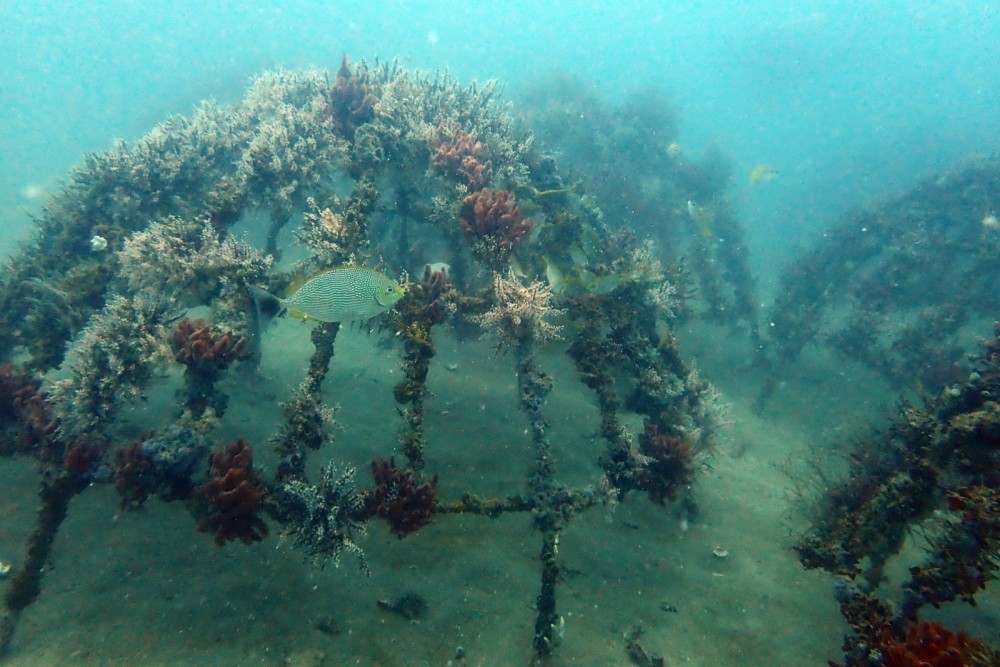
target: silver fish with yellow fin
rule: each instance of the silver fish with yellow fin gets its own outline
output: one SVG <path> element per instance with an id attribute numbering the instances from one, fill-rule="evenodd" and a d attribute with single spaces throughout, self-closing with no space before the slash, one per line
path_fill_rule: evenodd
<path id="1" fill-rule="evenodd" d="M 287 310 L 291 316 L 325 322 L 341 322 L 370 319 L 392 308 L 405 294 L 405 288 L 394 280 L 374 270 L 362 267 L 344 266 L 323 271 L 307 280 L 286 298 L 282 299 L 260 288 L 251 286 L 250 291 L 257 310 L 259 320 L 266 321 Z"/>

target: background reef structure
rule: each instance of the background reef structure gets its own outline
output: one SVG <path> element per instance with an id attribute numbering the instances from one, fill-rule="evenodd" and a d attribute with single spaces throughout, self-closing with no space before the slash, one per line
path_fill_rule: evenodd
<path id="1" fill-rule="evenodd" d="M 1000 654 L 961 633 L 956 635 L 936 624 L 917 618 L 923 608 L 961 600 L 975 606 L 977 596 L 1000 570 L 1000 329 L 999 322 L 966 381 L 948 387 L 922 407 L 904 404 L 889 427 L 859 439 L 852 454 L 848 473 L 841 480 L 825 483 L 813 506 L 812 526 L 794 546 L 804 567 L 823 569 L 840 577 L 835 593 L 853 634 L 845 640 L 846 665 L 998 664 Z M 897 610 L 875 596 L 889 594 L 886 571 L 896 558 L 906 560 L 910 578 L 903 583 Z M 915 565 L 911 550 L 904 550 L 907 537 L 918 531 L 926 540 L 924 561 Z"/>
<path id="2" fill-rule="evenodd" d="M 982 335 L 1000 310 L 1000 262 L 1000 226 L 995 215 L 1000 208 L 1000 159 L 995 157 L 967 165 L 924 182 L 897 199 L 850 215 L 826 233 L 813 248 L 791 262 L 783 271 L 777 297 L 771 309 L 762 363 L 767 380 L 759 398 L 762 406 L 808 344 L 822 344 L 880 374 L 895 390 L 912 389 L 915 379 L 926 389 L 961 380 L 968 372 L 965 355 L 972 352 L 970 331 Z"/>
<path id="3" fill-rule="evenodd" d="M 653 246 L 639 239 L 624 220 L 611 220 L 581 187 L 565 185 L 555 163 L 500 100 L 497 84 L 461 86 L 447 75 L 412 74 L 393 64 L 349 64 L 345 58 L 335 76 L 315 70 L 270 72 L 255 78 L 245 98 L 227 109 L 206 102 L 190 117 L 171 118 L 136 143 L 88 158 L 47 206 L 34 236 L 12 260 L 0 284 L 0 453 L 28 453 L 43 463 L 42 504 L 25 563 L 16 571 L 5 597 L 0 653 L 8 649 L 20 613 L 37 597 L 50 548 L 74 496 L 94 483 L 117 483 L 125 508 L 139 508 L 148 497 L 183 501 L 202 530 L 214 532 L 217 543 L 260 541 L 268 534 L 266 516 L 316 565 L 336 564 L 346 550 L 363 558 L 361 537 L 372 517 L 385 519 L 400 539 L 450 514 L 529 513 L 542 538 L 542 577 L 531 653 L 545 663 L 560 640 L 558 537 L 576 513 L 644 490 L 657 504 L 676 499 L 685 513 L 697 511 L 692 488 L 699 458 L 707 456 L 724 411 L 713 388 L 682 360 L 672 328 L 686 301 L 678 267 L 663 266 Z M 406 297 L 378 322 L 386 346 L 399 346 L 403 379 L 391 391 L 401 416 L 395 452 L 406 461 L 398 467 L 388 450 L 373 463 L 374 488 L 358 491 L 352 467 L 328 460 L 311 467 L 307 458 L 329 444 L 337 387 L 323 387 L 334 359 L 340 323 L 311 324 L 311 357 L 268 442 L 277 458 L 272 473 L 243 438 L 212 454 L 219 432 L 236 430 L 226 408 L 247 384 L 259 384 L 260 329 L 247 289 L 252 284 L 278 292 L 318 271 L 347 262 L 375 264 L 392 273 L 427 265 L 420 280 L 409 283 Z M 528 473 L 524 488 L 492 498 L 472 489 L 450 500 L 424 471 L 429 444 L 424 428 L 427 376 L 436 355 L 433 332 L 444 323 L 455 327 L 460 342 L 479 329 L 494 337 L 516 373 L 516 404 L 527 421 Z M 545 403 L 552 392 L 574 380 L 554 377 L 542 367 L 555 340 L 566 349 L 584 386 L 594 391 L 605 450 L 590 484 L 570 486 L 558 481 Z M 140 418 L 133 408 L 172 376 L 180 386 L 173 409 Z M 240 229 L 264 240 L 266 255 L 238 238 Z M 282 247 L 282 230 L 294 220 L 294 246 Z M 89 242 L 95 235 L 107 240 L 106 249 Z M 445 259 L 450 268 L 427 264 L 429 259 Z"/>
<path id="4" fill-rule="evenodd" d="M 729 203 L 732 168 L 727 157 L 714 147 L 698 159 L 678 143 L 679 119 L 666 93 L 654 88 L 606 99 L 598 96 L 587 82 L 557 73 L 524 91 L 521 97 L 529 124 L 546 140 L 572 178 L 565 184 L 554 175 L 546 185 L 554 198 L 568 185 L 581 195 L 588 193 L 599 202 L 606 223 L 611 229 L 627 228 L 659 240 L 657 253 L 670 266 L 683 266 L 685 270 L 678 287 L 688 293 L 685 312 L 677 315 L 693 314 L 712 322 L 743 328 L 756 346 L 758 334 L 757 298 L 742 226 Z M 568 257 L 559 264 L 569 271 L 582 269 Z"/>

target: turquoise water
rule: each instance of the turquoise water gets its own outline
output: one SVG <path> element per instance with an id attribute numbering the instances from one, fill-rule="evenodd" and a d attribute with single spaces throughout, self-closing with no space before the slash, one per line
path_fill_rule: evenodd
<path id="1" fill-rule="evenodd" d="M 748 2 L 734 8 L 725 4 L 628 2 L 613 7 L 601 2 L 562 1 L 542 4 L 366 3 L 216 3 L 209 10 L 194 3 L 71 5 L 56 3 L 11 4 L 1 10 L 6 56 L 0 64 L 0 175 L 0 207 L 7 220 L 23 220 L 22 209 L 39 207 L 38 189 L 48 190 L 85 152 L 106 150 L 115 138 L 136 139 L 170 113 L 188 113 L 200 99 L 238 100 L 252 74 L 270 67 L 332 66 L 343 52 L 354 58 L 401 58 L 404 66 L 428 70 L 447 68 L 461 80 L 500 78 L 510 94 L 554 71 L 579 75 L 612 101 L 626 91 L 649 86 L 663 87 L 679 110 L 681 144 L 696 152 L 714 143 L 732 158 L 753 254 L 764 267 L 790 245 L 812 237 L 840 212 L 906 189 L 917 177 L 943 169 L 970 155 L 995 151 L 993 110 L 1000 102 L 1000 75 L 990 54 L 998 47 L 998 9 L 991 3 Z M 767 162 L 781 171 L 766 192 L 746 192 L 744 186 L 752 166 Z M 0 237 L 5 248 L 18 235 L 16 223 L 6 223 Z"/>
<path id="2" fill-rule="evenodd" d="M 43 4 L 0 7 L 4 53 L 0 69 L 0 251 L 12 256 L 46 200 L 85 153 L 109 150 L 117 137 L 133 142 L 170 114 L 188 114 L 202 98 L 236 103 L 260 70 L 314 66 L 335 69 L 343 52 L 353 59 L 398 58 L 406 69 L 449 70 L 461 82 L 499 78 L 514 102 L 554 74 L 573 76 L 611 106 L 637 89 L 664 90 L 677 115 L 677 144 L 690 157 L 718 149 L 733 165 L 727 195 L 744 230 L 762 314 L 780 288 L 777 277 L 786 260 L 797 257 L 847 212 L 895 196 L 927 177 L 997 151 L 995 109 L 1000 107 L 999 10 L 989 3 L 747 3 L 742 6 L 639 2 L 618 4 L 564 1 L 545 4 L 327 3 L 145 5 L 109 3 L 99 8 Z M 74 499 L 53 551 L 40 599 L 20 617 L 9 664 L 217 664 L 504 665 L 529 663 L 538 586 L 538 535 L 525 517 L 441 516 L 419 533 L 400 541 L 379 523 L 360 539 L 373 575 L 361 574 L 349 552 L 338 568 L 315 570 L 275 534 L 259 545 L 215 547 L 180 507 L 152 500 L 138 513 L 121 511 L 114 487 L 103 484 Z M 718 387 L 730 410 L 716 450 L 699 471 L 695 493 L 701 511 L 695 521 L 677 507 L 657 508 L 638 493 L 616 507 L 597 507 L 570 523 L 558 547 L 565 568 L 559 585 L 560 641 L 553 664 L 628 664 L 624 636 L 640 625 L 643 646 L 675 665 L 819 665 L 838 658 L 845 629 L 825 573 L 802 570 L 791 547 L 804 522 L 799 487 L 804 469 L 861 423 L 882 423 L 900 392 L 860 365 L 842 363 L 825 349 L 810 349 L 782 381 L 764 413 L 752 409 L 762 377 L 749 363 L 746 333 L 694 320 L 677 330 L 683 357 Z M 523 486 L 528 450 L 511 355 L 494 357 L 492 343 L 441 331 L 429 380 L 427 472 L 440 475 L 439 495 L 450 500 L 470 489 L 495 497 Z M 391 388 L 399 380 L 398 352 L 356 328 L 343 332 L 323 397 L 338 408 L 330 458 L 355 466 L 367 484 L 369 462 L 394 442 L 399 424 Z M 234 399 L 216 439 L 260 442 L 257 465 L 273 471 L 279 456 L 264 446 L 308 360 L 310 325 L 284 319 L 265 334 L 259 375 L 223 380 Z M 593 483 L 601 448 L 598 410 L 559 344 L 540 352 L 539 363 L 558 380 L 546 407 L 559 479 L 572 486 Z M 0 562 L 19 563 L 34 521 L 37 467 L 24 457 L 0 460 Z M 935 617 L 996 643 L 1000 602 L 990 589 L 975 608 L 950 604 Z M 134 428 L 163 426 L 182 378 L 172 368 L 124 418 Z M 409 589 L 426 597 L 429 611 L 415 622 L 387 612 L 376 604 Z M 775 168 L 774 180 L 751 186 L 750 173 L 761 163 Z M 988 328 L 966 332 L 969 353 Z M 889 575 L 897 583 L 906 577 L 903 558 Z M 905 554 L 918 553 L 922 542 L 914 536 Z M 251 229 L 250 241 L 262 248 L 264 235 Z M 627 426 L 641 431 L 641 418 L 631 414 Z"/>

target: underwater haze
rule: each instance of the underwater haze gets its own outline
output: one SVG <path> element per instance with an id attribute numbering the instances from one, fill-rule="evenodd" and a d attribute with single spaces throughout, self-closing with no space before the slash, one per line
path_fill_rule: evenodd
<path id="1" fill-rule="evenodd" d="M 135 140 L 169 114 L 188 113 L 201 99 L 237 100 L 252 74 L 271 67 L 330 66 L 345 52 L 353 58 L 400 59 L 407 67 L 429 70 L 447 68 L 462 81 L 500 79 L 512 94 L 554 71 L 581 77 L 596 92 L 612 100 L 624 92 L 653 86 L 665 89 L 680 115 L 680 142 L 696 151 L 714 143 L 733 159 L 737 188 L 741 191 L 754 164 L 775 164 L 781 176 L 765 194 L 744 192 L 740 202 L 756 254 L 763 260 L 817 231 L 841 211 L 899 191 L 916 178 L 948 167 L 970 154 L 987 155 L 996 150 L 995 109 L 1000 107 L 1000 72 L 992 55 L 1000 48 L 1000 8 L 989 2 L 748 2 L 739 4 L 688 2 L 596 2 L 569 0 L 545 3 L 370 2 L 194 3 L 11 3 L 0 9 L 5 55 L 0 67 L 1 209 L 5 214 L 2 244 L 8 255 L 24 210 L 33 211 L 83 153 L 108 149 L 114 139 Z"/>
<path id="2" fill-rule="evenodd" d="M 1000 665 L 1000 323 L 1000 5 L 992 2 L 597 2 L 113 2 L 0 4 L 0 423 L 0 665 L 845 665 Z"/>

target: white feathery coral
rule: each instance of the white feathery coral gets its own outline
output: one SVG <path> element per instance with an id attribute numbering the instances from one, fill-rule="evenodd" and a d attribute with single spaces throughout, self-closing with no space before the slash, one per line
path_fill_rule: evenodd
<path id="1" fill-rule="evenodd" d="M 552 306 L 553 293 L 548 285 L 540 281 L 533 281 L 525 287 L 511 271 L 506 278 L 500 273 L 494 273 L 493 280 L 495 302 L 492 308 L 474 319 L 481 325 L 491 329 L 500 337 L 499 350 L 520 344 L 529 343 L 543 343 L 548 341 L 561 339 L 559 333 L 561 326 L 545 321 L 550 317 L 560 315 L 564 312 Z"/>

